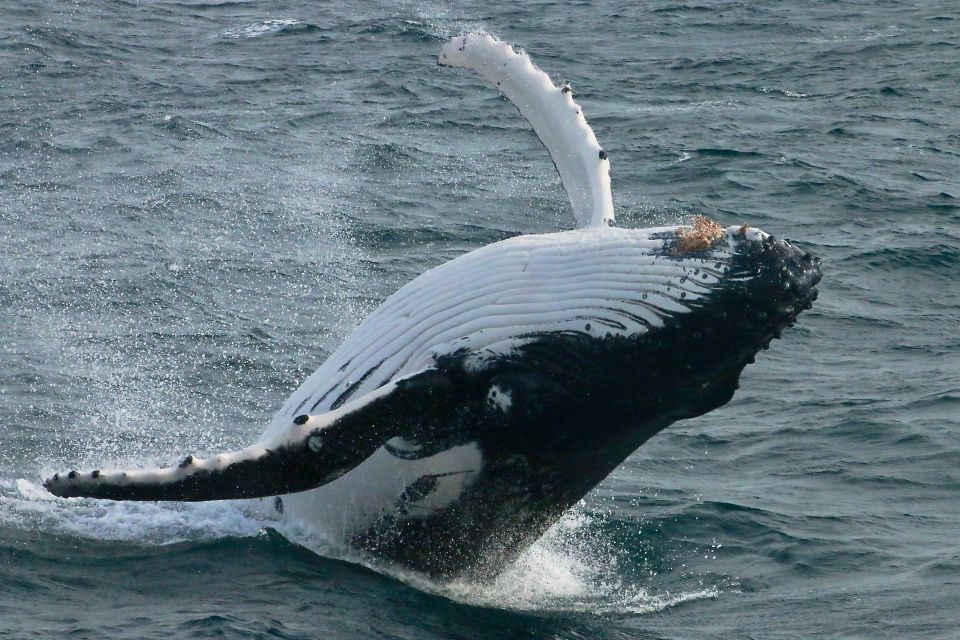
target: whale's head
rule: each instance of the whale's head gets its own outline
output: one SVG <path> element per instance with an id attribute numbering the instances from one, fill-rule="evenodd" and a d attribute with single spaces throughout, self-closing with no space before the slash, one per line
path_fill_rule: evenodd
<path id="1" fill-rule="evenodd" d="M 821 279 L 820 259 L 786 239 L 779 239 L 757 228 L 742 224 L 724 228 L 705 218 L 695 218 L 690 226 L 679 226 L 653 235 L 663 241 L 659 263 L 665 272 L 675 267 L 667 281 L 678 308 L 662 312 L 662 326 L 652 327 L 633 341 L 626 360 L 633 367 L 642 366 L 644 385 L 678 390 L 676 394 L 667 392 L 676 404 L 667 412 L 670 419 L 700 415 L 727 402 L 732 396 L 743 368 L 795 323 L 799 314 L 810 308 L 818 296 L 817 285 Z M 656 402 L 664 408 L 671 403 L 661 395 Z M 646 372 L 652 372 L 655 379 L 647 379 Z"/>
<path id="2" fill-rule="evenodd" d="M 759 338 L 763 347 L 769 343 L 768 335 L 778 339 L 782 330 L 794 323 L 799 313 L 811 307 L 818 294 L 816 286 L 821 279 L 820 258 L 784 239 L 778 239 L 762 230 L 745 225 L 723 228 L 705 218 L 697 217 L 691 226 L 677 228 L 672 239 L 666 239 L 665 247 L 684 268 L 685 277 L 690 277 L 690 266 L 707 261 L 714 255 L 721 259 L 712 266 L 720 269 L 721 275 L 712 291 L 695 310 L 713 318 L 709 321 L 718 328 Z M 706 279 L 703 268 L 694 267 L 692 277 Z M 725 341 L 736 342 L 732 334 Z"/>
<path id="3" fill-rule="evenodd" d="M 579 424 L 591 431 L 591 442 L 598 443 L 596 422 L 629 432 L 624 450 L 628 452 L 671 422 L 700 415 L 731 400 L 743 369 L 817 300 L 817 285 L 821 279 L 820 260 L 804 249 L 748 225 L 721 226 L 702 217 L 687 225 L 646 229 L 609 229 L 586 231 L 561 245 L 561 239 L 518 240 L 516 254 L 523 254 L 523 272 L 498 277 L 498 306 L 487 311 L 491 326 L 502 327 L 500 318 L 516 319 L 511 340 L 453 352 L 439 363 L 448 370 L 460 367 L 489 381 L 491 408 L 519 428 L 529 430 L 534 422 L 563 437 L 577 437 Z M 557 422 L 570 423 L 571 429 L 555 429 Z M 510 411 L 504 410 L 506 396 L 510 398 Z"/>
<path id="4" fill-rule="evenodd" d="M 690 313 L 676 316 L 669 321 L 659 340 L 673 345 L 671 354 L 683 365 L 683 371 L 677 371 L 677 380 L 686 382 L 688 388 L 699 387 L 700 391 L 692 393 L 686 417 L 699 415 L 727 402 L 739 384 L 738 379 L 743 368 L 754 361 L 757 352 L 765 349 L 795 323 L 799 314 L 810 308 L 818 296 L 817 285 L 821 279 L 821 259 L 786 239 L 779 239 L 759 229 L 745 225 L 723 228 L 699 217 L 691 227 L 677 229 L 671 249 L 678 263 L 686 265 L 685 271 L 695 280 L 704 277 L 703 267 L 689 268 L 715 253 L 721 260 L 707 267 L 720 267 L 721 275 L 711 291 L 691 307 Z"/>

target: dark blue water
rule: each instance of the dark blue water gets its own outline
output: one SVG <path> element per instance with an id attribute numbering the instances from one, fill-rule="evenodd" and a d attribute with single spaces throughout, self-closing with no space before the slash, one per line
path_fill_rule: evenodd
<path id="1" fill-rule="evenodd" d="M 12 637 L 543 638 L 960 638 L 960 120 L 960 15 L 954 2 L 780 2 L 518 3 L 372 2 L 70 3 L 1 0 L 0 5 L 0 635 Z M 472 248 L 519 233 L 570 228 L 569 206 L 547 155 L 515 110 L 472 76 L 435 67 L 435 54 L 448 35 L 480 28 L 524 46 L 555 80 L 568 80 L 610 158 L 617 216 L 625 227 L 675 223 L 701 213 L 727 224 L 746 222 L 795 240 L 825 258 L 821 296 L 813 310 L 747 370 L 734 402 L 702 418 L 675 425 L 644 446 L 494 585 L 435 585 L 411 575 L 373 573 L 332 548 L 321 555 L 292 544 L 229 503 L 182 506 L 53 500 L 38 485 L 44 473 L 70 466 L 171 462 L 183 452 L 239 447 L 253 440 L 286 396 L 380 300 L 422 271 Z"/>

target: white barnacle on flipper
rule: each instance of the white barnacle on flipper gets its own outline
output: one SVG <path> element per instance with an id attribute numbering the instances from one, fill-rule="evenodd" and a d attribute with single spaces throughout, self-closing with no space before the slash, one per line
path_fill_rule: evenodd
<path id="1" fill-rule="evenodd" d="M 582 109 L 573 99 L 569 85 L 561 88 L 554 85 L 547 74 L 536 68 L 526 52 L 516 52 L 512 46 L 485 34 L 471 33 L 453 38 L 442 48 L 438 58 L 438 65 L 466 68 L 476 72 L 508 98 L 529 122 L 550 154 L 569 197 L 577 224 L 580 228 L 603 226 L 614 223 L 614 215 L 609 176 L 609 161 L 582 113 Z"/>

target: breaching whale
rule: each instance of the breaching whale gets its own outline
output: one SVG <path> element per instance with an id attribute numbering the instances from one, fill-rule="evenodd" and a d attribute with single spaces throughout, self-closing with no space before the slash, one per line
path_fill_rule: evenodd
<path id="1" fill-rule="evenodd" d="M 285 520 L 339 534 L 353 547 L 438 578 L 494 576 L 645 441 L 675 421 L 701 415 L 730 401 L 743 368 L 815 300 L 820 260 L 747 224 L 724 228 L 702 217 L 687 225 L 642 229 L 615 228 L 607 158 L 567 86 L 558 87 L 521 52 L 485 34 L 468 34 L 451 39 L 441 50 L 438 64 L 475 70 L 520 109 L 548 150 L 570 198 L 576 230 L 516 237 L 485 246 L 423 273 L 385 300 L 287 400 L 257 443 L 239 451 L 206 457 L 188 456 L 170 468 L 58 473 L 43 483 L 57 496 L 178 502 L 272 497 Z"/>

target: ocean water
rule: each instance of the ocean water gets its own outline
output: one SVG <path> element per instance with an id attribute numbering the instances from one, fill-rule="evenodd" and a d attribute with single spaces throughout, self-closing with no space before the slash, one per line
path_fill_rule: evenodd
<path id="1" fill-rule="evenodd" d="M 757 638 L 959 638 L 960 634 L 960 301 L 960 13 L 955 2 L 696 1 L 459 3 L 455 2 L 69 2 L 0 0 L 0 636 L 14 638 Z M 744 373 L 741 389 L 730 405 L 696 420 L 676 424 L 644 445 L 494 584 L 438 584 L 401 572 L 373 572 L 333 546 L 309 552 L 230 503 L 175 505 L 53 500 L 38 484 L 44 474 L 69 467 L 170 463 L 181 455 L 249 444 L 285 398 L 382 298 L 429 267 L 497 239 L 571 227 L 568 202 L 546 153 L 516 111 L 473 75 L 436 67 L 435 55 L 447 36 L 478 29 L 523 46 L 556 81 L 568 80 L 611 161 L 615 206 L 624 227 L 676 223 L 701 213 L 728 225 L 747 221 L 824 257 L 820 300 Z"/>

